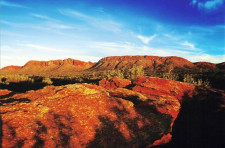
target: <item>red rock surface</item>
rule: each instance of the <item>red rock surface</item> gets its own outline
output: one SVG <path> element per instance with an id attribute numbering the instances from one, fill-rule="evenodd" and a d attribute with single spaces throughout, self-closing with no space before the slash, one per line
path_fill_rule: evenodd
<path id="1" fill-rule="evenodd" d="M 186 101 L 203 101 L 207 100 L 207 104 L 203 102 L 203 105 L 213 113 L 213 117 L 221 118 L 219 112 L 224 111 L 224 103 L 225 95 L 223 91 L 198 87 L 193 85 L 164 79 L 139 77 L 134 83 L 132 90 L 121 88 L 107 88 L 91 84 L 74 84 L 62 86 L 48 86 L 42 89 L 35 91 L 29 91 L 25 93 L 15 94 L 6 90 L 1 90 L 0 111 L 3 135 L 2 138 L 2 147 L 47 147 L 119 147 L 150 147 L 167 143 L 173 138 L 171 134 L 176 119 L 181 117 L 177 117 L 180 112 L 180 107 L 182 113 L 189 113 L 182 107 Z M 124 81 L 121 78 L 116 81 Z M 193 103 L 194 107 L 197 104 Z M 185 125 L 180 126 L 185 128 Z"/>
<path id="2" fill-rule="evenodd" d="M 213 71 L 218 70 L 218 68 L 216 64 L 208 62 L 198 62 L 194 64 L 197 66 L 198 70 L 199 68 L 203 71 Z"/>
<path id="3" fill-rule="evenodd" d="M 147 95 L 157 94 L 158 95 L 168 95 L 173 96 L 179 100 L 180 101 L 181 101 L 183 96 L 186 95 L 190 97 L 192 97 L 192 93 L 195 88 L 195 87 L 193 84 L 180 82 L 174 81 L 168 80 L 170 79 L 166 79 L 151 77 L 140 77 L 134 82 L 135 86 L 135 87 L 132 88 L 133 90 Z"/>
<path id="4" fill-rule="evenodd" d="M 11 91 L 4 89 L 1 90 L 0 88 L 0 96 L 7 95 L 10 93 L 11 93 Z"/>
<path id="5" fill-rule="evenodd" d="M 170 128 L 171 116 L 164 114 L 160 114 L 151 110 L 146 110 L 146 108 L 136 108 L 132 102 L 119 97 L 110 96 L 108 92 L 103 87 L 87 84 L 75 84 L 57 87 L 49 86 L 37 91 L 32 91 L 22 94 L 17 94 L 8 98 L 1 100 L 2 104 L 0 112 L 1 112 L 2 128 L 3 132 L 2 143 L 2 147 L 14 147 L 19 145 L 25 147 L 38 147 L 36 146 L 46 147 L 109 147 L 110 144 L 116 147 L 120 146 L 127 147 L 140 147 L 149 145 L 171 130 Z"/>
<path id="6" fill-rule="evenodd" d="M 127 79 L 121 79 L 117 77 L 113 77 L 113 78 L 106 79 L 106 78 L 101 80 L 100 82 L 99 80 L 99 85 L 105 88 L 122 88 L 127 86 L 131 84 L 131 81 Z"/>

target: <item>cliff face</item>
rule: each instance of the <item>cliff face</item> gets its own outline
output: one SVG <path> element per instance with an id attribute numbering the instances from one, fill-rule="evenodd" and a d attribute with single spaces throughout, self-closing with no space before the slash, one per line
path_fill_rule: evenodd
<path id="1" fill-rule="evenodd" d="M 36 91 L 29 91 L 25 93 L 18 93 L 5 90 L 0 90 L 0 115 L 2 135 L 2 147 L 51 147 L 150 147 L 170 142 L 171 147 L 222 147 L 223 143 L 223 136 L 224 100 L 225 96 L 224 91 L 198 87 L 191 84 L 183 83 L 164 79 L 140 77 L 131 86 L 128 80 L 115 78 L 109 79 L 104 79 L 98 83 L 102 86 L 90 84 L 74 84 L 62 86 L 48 86 Z M 129 89 L 120 87 L 129 87 Z"/>

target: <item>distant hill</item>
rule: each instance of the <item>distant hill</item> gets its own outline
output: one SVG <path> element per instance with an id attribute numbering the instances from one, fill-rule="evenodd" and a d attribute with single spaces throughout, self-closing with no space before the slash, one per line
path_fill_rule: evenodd
<path id="1" fill-rule="evenodd" d="M 184 73 L 189 72 L 193 73 L 206 72 L 214 72 L 222 70 L 225 71 L 225 62 L 218 64 L 211 63 L 207 62 L 201 62 L 193 63 L 184 58 L 173 56 L 166 57 L 152 56 L 111 56 L 109 57 L 105 57 L 100 60 L 96 63 L 90 62 L 86 62 L 73 59 L 56 60 L 46 61 L 31 61 L 27 62 L 24 66 L 9 66 L 5 67 L 0 70 L 0 74 L 17 74 L 40 75 L 46 75 L 50 74 L 55 76 L 60 75 L 72 74 L 79 71 L 86 72 L 94 72 L 110 70 L 117 70 L 125 68 L 128 69 L 132 68 L 134 65 L 138 66 L 142 66 L 147 76 L 150 76 L 153 71 L 158 72 L 164 72 L 170 70 L 180 73 L 180 72 Z"/>
<path id="2" fill-rule="evenodd" d="M 174 67 L 184 67 L 191 68 L 195 66 L 194 64 L 187 60 L 183 58 L 179 57 L 172 56 L 170 57 L 149 56 L 113 56 L 111 57 L 107 57 L 103 58 L 92 67 L 91 66 L 90 70 L 107 70 L 116 69 L 116 70 L 120 69 L 124 67 L 131 68 L 134 64 L 138 66 L 143 66 L 144 69 L 150 68 L 151 69 L 159 69 L 165 66 L 166 65 L 171 65 Z"/>
<path id="3" fill-rule="evenodd" d="M 197 72 L 201 70 L 205 72 L 207 72 L 216 71 L 221 69 L 225 69 L 225 63 L 215 64 L 207 62 L 201 62 L 193 63 L 183 58 L 174 56 L 165 57 L 153 56 L 110 56 L 112 57 L 107 57 L 103 58 L 90 68 L 88 70 L 92 71 L 113 70 L 118 70 L 124 68 L 132 68 L 133 65 L 140 66 L 142 66 L 145 71 L 164 71 L 170 69 L 177 71 L 193 71 Z"/>
<path id="4" fill-rule="evenodd" d="M 69 58 L 68 59 L 60 60 L 42 61 L 31 61 L 27 62 L 24 66 L 8 66 L 1 69 L 0 72 L 2 74 L 21 74 L 36 75 L 40 74 L 57 73 L 61 74 L 64 73 L 70 73 L 87 69 L 94 65 L 96 63 L 90 62 L 86 62 Z"/>

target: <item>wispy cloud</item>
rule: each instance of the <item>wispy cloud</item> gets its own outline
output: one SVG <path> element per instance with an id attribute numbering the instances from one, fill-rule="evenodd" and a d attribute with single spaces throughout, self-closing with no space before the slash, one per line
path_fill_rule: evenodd
<path id="1" fill-rule="evenodd" d="M 41 20 L 44 20 L 53 22 L 62 23 L 62 21 L 51 17 L 47 15 L 35 13 L 30 13 L 30 17 L 31 16 L 35 18 L 37 18 Z"/>
<path id="2" fill-rule="evenodd" d="M 181 45 L 186 46 L 193 50 L 194 48 L 195 50 L 195 45 L 194 44 L 187 41 L 186 41 L 182 43 L 181 44 Z"/>
<path id="3" fill-rule="evenodd" d="M 198 0 L 192 0 L 191 4 L 194 5 L 195 5 L 200 9 L 211 10 L 215 10 L 216 9 L 224 3 L 224 0 L 207 0 L 203 2 Z"/>
<path id="4" fill-rule="evenodd" d="M 67 16 L 74 17 L 83 21 L 92 26 L 96 28 L 98 28 L 108 31 L 116 33 L 121 32 L 122 23 L 121 25 L 120 23 L 113 21 L 115 20 L 110 19 L 106 19 L 98 17 L 90 16 L 80 12 L 72 10 L 59 10 L 60 13 Z"/>
<path id="5" fill-rule="evenodd" d="M 60 29 L 72 29 L 75 27 L 72 27 L 72 26 L 59 23 L 53 22 L 48 22 L 45 24 L 51 28 Z"/>
<path id="6" fill-rule="evenodd" d="M 68 55 L 52 56 L 42 56 L 38 55 L 28 56 L 23 56 L 19 55 L 21 56 L 7 55 L 1 55 L 0 64 L 0 69 L 6 66 L 13 65 L 21 66 L 25 65 L 28 61 L 32 60 L 45 61 L 53 60 L 64 59 L 71 58 L 88 62 L 89 61 L 96 62 L 101 59 L 101 57 L 89 56 L 81 56 L 83 55 L 78 56 L 74 56 L 72 57 Z M 16 60 L 16 64 L 15 62 Z"/>
<path id="7" fill-rule="evenodd" d="M 178 56 L 185 55 L 193 53 L 189 51 L 185 51 L 168 48 L 153 48 L 148 46 L 142 45 L 138 45 L 127 42 L 95 42 L 89 44 L 89 48 L 100 50 L 102 55 L 106 56 L 115 55 L 147 55 L 166 56 L 174 56 L 174 55 Z"/>
<path id="8" fill-rule="evenodd" d="M 1 29 L 1 35 L 15 37 L 24 37 L 24 34 L 14 32 Z"/>
<path id="9" fill-rule="evenodd" d="M 104 56 L 111 56 L 115 55 L 119 56 L 126 55 L 145 55 L 164 56 L 177 56 L 185 58 L 193 62 L 205 61 L 215 63 L 220 63 L 225 61 L 225 55 L 210 55 L 205 53 L 200 50 L 197 49 L 193 51 L 191 50 L 185 50 L 187 51 L 177 49 L 175 48 L 164 47 L 160 48 L 153 48 L 148 46 L 142 45 L 137 45 L 127 42 L 119 42 L 121 43 L 115 42 L 94 42 L 89 44 L 89 47 L 93 49 L 100 50 L 101 52 L 100 54 Z M 187 46 L 191 46 L 190 49 L 192 46 L 192 44 L 187 41 Z"/>
<path id="10" fill-rule="evenodd" d="M 47 51 L 56 52 L 71 52 L 68 50 L 60 49 L 47 47 L 45 46 L 34 44 L 21 44 L 21 46 L 27 47 L 35 49 Z"/>
<path id="11" fill-rule="evenodd" d="M 46 28 L 45 30 L 50 30 L 47 28 L 59 29 L 71 29 L 75 28 L 70 25 L 66 25 L 59 20 L 52 18 L 48 16 L 39 14 L 31 13 L 30 15 L 40 19 L 46 20 L 48 21 L 44 23 L 47 25 L 43 28 Z M 40 27 L 35 27 L 38 28 Z M 43 30 L 45 29 L 41 29 Z"/>
<path id="12" fill-rule="evenodd" d="M 15 27 L 20 27 L 18 28 L 23 27 L 26 25 L 22 24 L 21 24 L 13 22 L 2 20 L 0 20 L 0 23 L 3 24 Z"/>
<path id="13" fill-rule="evenodd" d="M 143 43 L 147 44 L 154 39 L 157 35 L 155 33 L 154 35 L 146 37 L 147 36 L 138 35 L 137 38 L 139 38 Z"/>
<path id="14" fill-rule="evenodd" d="M 3 6 L 9 7 L 22 8 L 29 8 L 27 7 L 26 6 L 15 3 L 2 0 L 1 0 L 0 5 Z"/>
<path id="15" fill-rule="evenodd" d="M 29 15 L 36 17 L 37 18 L 49 20 L 53 18 L 51 18 L 49 17 L 44 15 L 32 13 Z"/>

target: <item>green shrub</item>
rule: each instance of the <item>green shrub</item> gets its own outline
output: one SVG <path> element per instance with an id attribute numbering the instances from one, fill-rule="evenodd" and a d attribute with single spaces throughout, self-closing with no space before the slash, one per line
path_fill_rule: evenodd
<path id="1" fill-rule="evenodd" d="M 180 80 L 179 79 L 179 78 L 178 74 L 171 72 L 167 72 L 169 73 L 162 73 L 162 78 L 169 79 L 176 81 Z"/>
<path id="2" fill-rule="evenodd" d="M 132 65 L 134 66 L 130 69 L 128 69 L 127 74 L 127 78 L 131 80 L 133 80 L 137 79 L 137 77 L 145 76 L 144 75 L 144 73 L 143 66 Z"/>
<path id="3" fill-rule="evenodd" d="M 115 77 L 124 78 L 124 75 L 121 70 L 110 70 L 105 73 L 105 74 L 107 78 Z"/>
<path id="4" fill-rule="evenodd" d="M 42 81 L 42 83 L 44 83 L 48 85 L 51 85 L 53 83 L 50 78 L 44 78 Z"/>
<path id="5" fill-rule="evenodd" d="M 185 74 L 184 77 L 183 82 L 195 84 L 197 84 L 197 83 L 193 75 L 191 74 Z"/>
<path id="6" fill-rule="evenodd" d="M 185 74 L 184 77 L 183 82 L 190 83 L 194 84 L 195 85 L 207 87 L 210 87 L 210 83 L 208 79 L 204 80 L 201 78 L 196 78 L 197 76 L 192 75 L 194 74 Z"/>

